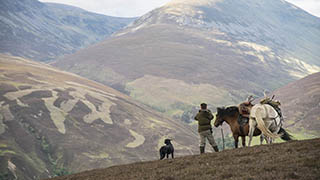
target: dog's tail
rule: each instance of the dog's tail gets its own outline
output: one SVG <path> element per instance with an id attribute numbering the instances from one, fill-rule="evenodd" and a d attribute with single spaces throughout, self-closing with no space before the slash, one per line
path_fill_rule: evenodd
<path id="1" fill-rule="evenodd" d="M 164 151 L 163 153 L 164 150 L 162 146 L 159 151 L 160 155 L 160 160 L 164 159 L 165 155 Z"/>
<path id="2" fill-rule="evenodd" d="M 164 159 L 165 155 L 166 154 L 160 154 L 160 160 Z"/>

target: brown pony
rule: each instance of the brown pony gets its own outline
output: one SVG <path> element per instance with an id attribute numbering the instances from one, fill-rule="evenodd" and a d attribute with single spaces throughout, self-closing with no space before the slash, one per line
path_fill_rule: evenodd
<path id="1" fill-rule="evenodd" d="M 217 127 L 223 124 L 224 120 L 230 127 L 235 141 L 235 148 L 238 148 L 238 140 L 240 135 L 242 139 L 242 146 L 245 147 L 246 145 L 245 140 L 245 136 L 248 136 L 249 130 L 249 124 L 247 123 L 241 127 L 238 121 L 239 115 L 240 117 L 239 108 L 236 106 L 231 106 L 231 107 L 224 108 L 226 107 L 219 108 L 218 106 L 217 110 L 216 119 L 214 123 L 214 126 Z M 261 131 L 260 130 L 256 128 L 253 135 L 256 136 L 261 135 Z M 261 144 L 263 140 L 263 139 L 261 136 L 260 141 Z"/>

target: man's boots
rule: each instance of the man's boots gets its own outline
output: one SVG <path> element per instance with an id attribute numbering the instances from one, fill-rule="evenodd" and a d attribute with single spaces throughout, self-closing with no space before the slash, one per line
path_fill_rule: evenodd
<path id="1" fill-rule="evenodd" d="M 203 154 L 205 151 L 205 147 L 204 146 L 200 146 L 200 154 Z"/>
<path id="2" fill-rule="evenodd" d="M 214 146 L 213 148 L 215 152 L 219 152 L 218 146 Z"/>

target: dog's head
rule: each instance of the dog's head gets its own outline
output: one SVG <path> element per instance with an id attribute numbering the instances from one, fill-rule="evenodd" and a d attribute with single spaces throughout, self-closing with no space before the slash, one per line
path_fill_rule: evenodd
<path id="1" fill-rule="evenodd" d="M 169 139 L 165 139 L 164 143 L 167 145 L 171 144 L 171 140 Z"/>

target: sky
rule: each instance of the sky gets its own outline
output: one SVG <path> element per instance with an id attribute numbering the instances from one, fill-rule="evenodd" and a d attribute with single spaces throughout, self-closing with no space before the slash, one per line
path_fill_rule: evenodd
<path id="1" fill-rule="evenodd" d="M 165 4 L 171 0 L 39 0 L 42 2 L 53 2 L 71 5 L 74 6 L 79 7 L 88 11 L 94 12 L 111 16 L 124 17 L 135 17 L 140 16 L 152 10 Z M 285 0 L 293 4 L 318 17 L 320 17 L 320 0 Z"/>

